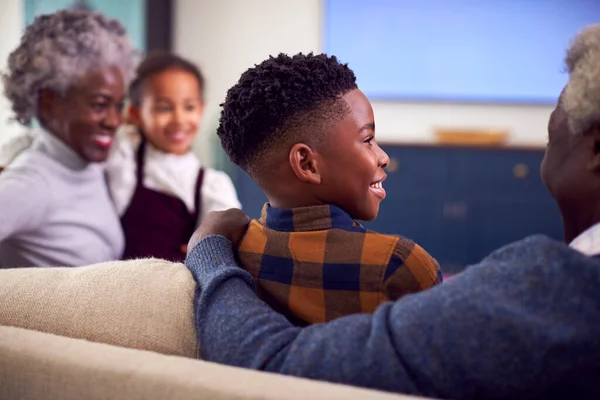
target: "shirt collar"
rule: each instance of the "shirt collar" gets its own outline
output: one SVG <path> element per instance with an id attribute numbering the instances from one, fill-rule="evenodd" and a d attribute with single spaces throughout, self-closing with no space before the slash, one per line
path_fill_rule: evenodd
<path id="1" fill-rule="evenodd" d="M 347 229 L 354 227 L 360 227 L 359 223 L 353 220 L 351 216 L 340 208 L 332 205 L 323 205 L 304 207 L 289 209 L 280 209 L 272 207 L 267 203 L 263 207 L 259 222 L 269 228 L 274 230 L 286 232 L 298 232 L 330 229 L 334 228 Z"/>
<path id="2" fill-rule="evenodd" d="M 569 245 L 572 248 L 588 256 L 600 255 L 600 223 L 598 223 L 589 228 L 574 239 Z"/>

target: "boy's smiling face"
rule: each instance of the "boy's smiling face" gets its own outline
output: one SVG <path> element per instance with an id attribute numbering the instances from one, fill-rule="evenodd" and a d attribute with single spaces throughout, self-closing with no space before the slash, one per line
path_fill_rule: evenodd
<path id="1" fill-rule="evenodd" d="M 360 90 L 355 89 L 342 96 L 350 112 L 327 132 L 327 138 L 319 150 L 320 166 L 319 171 L 321 178 L 318 197 L 327 203 L 339 206 L 356 219 L 367 221 L 374 219 L 378 214 L 380 202 L 385 198 L 386 193 L 383 185 L 386 175 L 384 169 L 389 162 L 389 157 L 378 145 L 375 140 L 375 130 L 374 115 L 372 107 L 365 95 Z"/>

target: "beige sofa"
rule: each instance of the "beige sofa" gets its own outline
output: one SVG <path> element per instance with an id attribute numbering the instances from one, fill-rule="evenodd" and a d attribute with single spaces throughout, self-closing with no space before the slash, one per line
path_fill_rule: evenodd
<path id="1" fill-rule="evenodd" d="M 218 365 L 196 359 L 199 349 L 195 334 L 192 301 L 196 283 L 184 265 L 153 259 L 113 262 L 78 268 L 26 269 L 0 270 L 0 399 L 312 399 L 409 399 L 405 396 Z"/>

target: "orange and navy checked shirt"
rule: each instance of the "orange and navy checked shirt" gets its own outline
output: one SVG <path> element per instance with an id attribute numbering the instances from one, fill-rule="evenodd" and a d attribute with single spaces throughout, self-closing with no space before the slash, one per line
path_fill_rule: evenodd
<path id="1" fill-rule="evenodd" d="M 365 229 L 340 208 L 330 205 L 306 207 L 287 210 L 273 208 L 265 204 L 260 220 L 253 220 L 239 245 L 237 254 L 242 267 L 252 274 L 257 283 L 258 295 L 277 311 L 285 315 L 293 322 L 300 324 L 325 322 L 348 314 L 373 312 L 381 303 L 430 288 L 443 280 L 438 263 L 419 245 L 403 237 L 380 234 Z"/>

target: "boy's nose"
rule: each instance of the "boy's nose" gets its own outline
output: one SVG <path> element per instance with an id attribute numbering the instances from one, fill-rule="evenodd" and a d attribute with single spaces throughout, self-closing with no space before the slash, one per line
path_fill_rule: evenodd
<path id="1" fill-rule="evenodd" d="M 377 145 L 379 153 L 378 154 L 378 163 L 381 168 L 385 169 L 388 165 L 390 160 L 388 154 L 382 149 L 378 146 Z"/>

